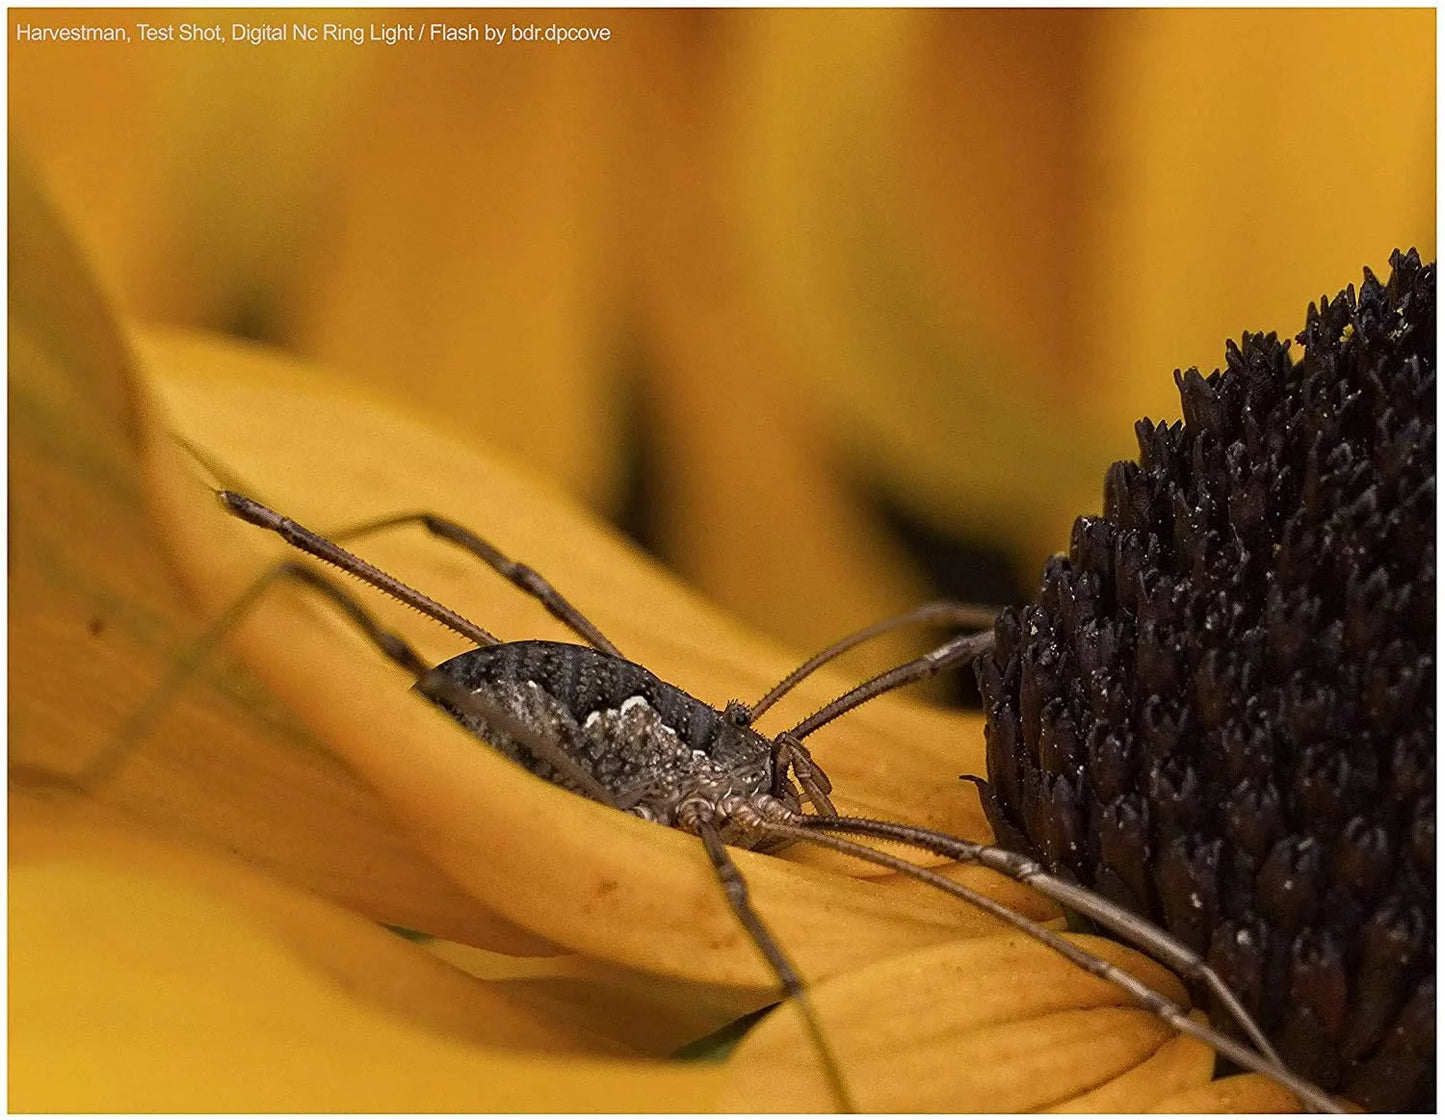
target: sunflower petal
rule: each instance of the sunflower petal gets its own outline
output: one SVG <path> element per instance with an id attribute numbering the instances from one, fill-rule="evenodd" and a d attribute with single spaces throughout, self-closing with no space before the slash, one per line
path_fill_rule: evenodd
<path id="1" fill-rule="evenodd" d="M 1144 1102 L 1208 1086 L 1215 1064 L 1215 1053 L 1197 1040 L 1182 1034 L 1168 1041 L 1142 1063 L 1090 1091 L 1051 1107 L 1048 1111 L 1059 1113 L 1113 1113 L 1137 1111 L 1144 1107 Z M 1194 1012 L 1195 1016 L 1203 1021 L 1202 1013 Z"/>
<path id="2" fill-rule="evenodd" d="M 771 996 L 775 984 L 728 909 L 697 841 L 567 794 L 488 751 L 408 693 L 409 678 L 381 661 L 348 627 L 287 589 L 278 589 L 234 635 L 248 660 L 395 809 L 430 855 L 467 891 L 543 937 L 615 963 L 749 990 L 744 1007 Z M 293 363 L 242 348 L 151 334 L 145 352 L 181 431 L 265 500 L 322 529 L 385 513 L 438 507 L 551 577 L 625 651 L 695 694 L 712 699 L 763 688 L 788 668 L 787 656 L 746 635 L 516 469 L 450 442 L 395 415 L 331 391 Z M 904 895 L 876 885 L 745 852 L 737 856 L 762 912 L 810 975 L 826 975 L 875 956 L 997 928 L 993 922 L 925 893 Z M 937 761 L 978 726 L 886 698 L 837 734 L 832 747 L 856 746 L 860 772 L 930 774 L 916 782 L 913 819 L 977 833 L 977 801 L 959 796 L 955 765 Z M 225 515 L 188 468 L 163 449 L 154 462 L 151 483 L 179 561 L 211 610 L 223 608 L 276 549 L 268 535 Z M 569 636 L 540 607 L 473 561 L 413 531 L 357 544 L 366 555 L 504 636 Z M 458 651 L 460 640 L 430 631 L 397 603 L 377 602 L 377 613 L 435 659 Z M 176 375 L 203 359 L 230 376 L 203 383 Z M 837 680 L 813 682 L 814 695 L 841 692 Z"/>
<path id="3" fill-rule="evenodd" d="M 1302 1111 L 1299 1100 L 1286 1089 L 1260 1074 L 1242 1074 L 1224 1078 L 1175 1093 L 1151 1106 L 1149 1112 L 1182 1114 L 1189 1113 L 1289 1113 Z"/>
<path id="4" fill-rule="evenodd" d="M 701 1109 L 710 1106 L 720 1074 L 707 1066 L 539 1056 L 487 1047 L 440 1034 L 368 1005 L 303 965 L 287 947 L 251 921 L 243 908 L 146 876 L 71 863 L 16 868 L 10 876 L 11 989 L 10 1080 L 10 1106 L 21 1111 L 283 1111 L 520 1111 L 643 1110 L 666 1100 L 671 1108 Z"/>
<path id="5" fill-rule="evenodd" d="M 812 1002 L 858 1107 L 868 1111 L 1025 1111 L 1078 1100 L 1081 1094 L 1096 1093 L 1123 1111 L 1134 1110 L 1185 1083 L 1207 1081 L 1213 1062 L 1191 1061 L 1182 1072 L 1171 1059 L 1166 1068 L 1149 1064 L 1160 1047 L 1172 1047 L 1172 1029 L 1152 1015 L 1131 1007 L 1121 989 L 1087 974 L 1029 938 L 1012 934 L 937 946 L 883 961 L 820 984 L 812 992 Z M 748 1035 L 730 1060 L 725 1108 L 743 1111 L 813 1111 L 835 1107 L 834 1095 L 796 1009 L 786 1005 Z M 1128 970 L 1176 1001 L 1185 998 L 1177 980 L 1151 961 L 1112 942 L 1078 935 L 1069 939 Z"/>
<path id="6" fill-rule="evenodd" d="M 426 941 L 426 951 L 505 990 L 514 990 L 540 1007 L 564 1008 L 567 1022 L 630 1045 L 639 1055 L 669 1057 L 738 1020 L 741 1006 L 735 989 L 672 979 L 616 965 L 578 954 L 562 954 L 545 957 L 515 957 L 444 940 Z"/>
<path id="7" fill-rule="evenodd" d="M 166 692 L 153 719 L 134 721 L 201 628 L 157 542 L 142 480 L 144 449 L 157 438 L 157 406 L 135 372 L 133 356 L 80 252 L 17 155 L 10 182 L 10 658 L 10 765 L 13 780 L 81 785 L 99 797 L 177 831 L 205 835 L 323 893 L 350 901 L 380 920 L 446 932 L 460 930 L 501 950 L 547 952 L 549 944 L 491 913 L 454 887 L 404 839 L 378 799 L 317 744 L 301 723 L 234 663 L 215 667 Z"/>
<path id="8" fill-rule="evenodd" d="M 524 986 L 509 986 L 472 977 L 409 941 L 344 908 L 254 870 L 232 856 L 191 845 L 80 798 L 12 790 L 10 801 L 10 856 L 12 872 L 49 878 L 139 877 L 176 897 L 195 896 L 197 911 L 208 912 L 216 906 L 244 911 L 244 925 L 255 932 L 257 940 L 293 955 L 297 967 L 341 989 L 356 1003 L 406 1019 L 414 1028 L 486 1045 L 543 1052 L 639 1057 L 635 1048 L 616 1041 L 615 1034 L 584 1025 L 573 1007 L 556 1000 L 542 1000 Z M 29 931 L 12 963 L 27 976 L 53 969 L 46 946 Z M 91 903 L 97 921 L 127 925 L 130 908 L 121 917 L 98 915 L 112 895 L 106 888 Z M 57 942 L 74 951 L 95 922 L 89 917 Z M 165 926 L 154 930 L 158 958 L 167 959 L 174 936 Z M 89 940 L 90 953 L 105 959 L 101 941 Z M 13 1016 L 12 1025 L 24 1029 L 26 1024 Z"/>

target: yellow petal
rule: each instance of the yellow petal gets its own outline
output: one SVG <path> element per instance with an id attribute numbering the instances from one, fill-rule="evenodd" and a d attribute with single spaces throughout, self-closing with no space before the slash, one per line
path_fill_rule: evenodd
<path id="1" fill-rule="evenodd" d="M 1215 1065 L 1215 1054 L 1211 1049 L 1186 1036 L 1180 1035 L 1168 1040 L 1143 1062 L 1086 1093 L 1050 1107 L 1048 1111 L 1062 1113 L 1113 1113 L 1138 1111 L 1148 1106 L 1147 1102 L 1160 1100 L 1177 1092 L 1199 1090 L 1209 1085 Z M 1205 1016 L 1196 1011 L 1192 1015 L 1202 1022 Z"/>
<path id="2" fill-rule="evenodd" d="M 775 984 L 728 908 L 697 840 L 568 795 L 488 751 L 406 692 L 411 684 L 326 609 L 278 590 L 236 634 L 237 647 L 392 804 L 425 849 L 458 883 L 512 919 L 571 948 L 626 965 L 694 980 L 743 986 L 750 1004 L 771 994 Z M 512 468 L 360 401 L 330 392 L 292 364 L 255 351 L 151 335 L 145 347 L 180 430 L 269 501 L 303 522 L 325 528 L 405 509 L 441 509 L 546 574 L 629 654 L 693 693 L 719 703 L 730 694 L 756 695 L 792 665 L 788 656 L 745 634 L 586 518 Z M 991 921 L 925 893 L 910 895 L 766 856 L 737 854 L 761 911 L 810 975 L 825 975 L 884 954 L 996 927 Z M 982 832 L 977 802 L 957 780 L 960 748 L 978 757 L 977 725 L 899 701 L 878 701 L 818 740 L 821 758 L 836 770 L 842 805 L 868 804 L 868 794 L 849 796 L 848 773 L 871 778 L 913 818 L 957 832 Z M 177 555 L 203 600 L 216 610 L 230 601 L 264 556 L 278 554 L 269 536 L 222 513 L 191 466 L 158 455 L 151 480 Z M 505 637 L 568 637 L 534 602 L 471 559 L 404 530 L 365 543 L 365 554 Z M 416 639 L 425 656 L 442 657 L 464 646 L 395 604 L 377 603 L 379 614 Z M 217 372 L 225 362 L 232 377 L 200 383 L 177 374 L 200 365 Z M 843 690 L 840 681 L 823 679 L 807 690 L 800 706 Z"/>
<path id="3" fill-rule="evenodd" d="M 119 768 L 100 776 L 94 769 L 125 736 L 125 728 L 201 628 L 158 544 L 141 483 L 144 444 L 165 437 L 152 428 L 154 405 L 134 374 L 130 353 L 81 256 L 20 159 L 15 158 L 10 181 L 10 646 L 10 771 L 21 780 L 84 781 L 101 797 L 178 832 L 201 834 L 322 893 L 354 903 L 379 920 L 445 932 L 463 929 L 497 948 L 545 953 L 549 947 L 465 896 L 409 844 L 374 794 L 318 745 L 302 725 L 235 664 L 222 662 L 176 691 Z"/>
<path id="4" fill-rule="evenodd" d="M 1173 1094 L 1151 1106 L 1150 1112 L 1179 1114 L 1192 1113 L 1280 1113 L 1301 1111 L 1298 1100 L 1287 1090 L 1260 1074 L 1245 1074 L 1225 1078 Z"/>
<path id="5" fill-rule="evenodd" d="M 1033 940 L 1012 934 L 936 946 L 875 964 L 816 986 L 811 999 L 858 1108 L 869 1111 L 1025 1111 L 1073 1100 L 1091 1089 L 1125 1112 L 1154 1101 L 1181 1083 L 1206 1082 L 1213 1068 L 1206 1048 L 1195 1042 L 1186 1068 L 1152 1069 L 1147 1059 L 1163 1046 L 1177 1052 L 1172 1029 L 1155 1016 L 1132 1007 L 1118 987 L 1088 975 Z M 796 1008 L 790 1005 L 770 1016 L 744 1039 L 728 1064 L 730 1075 L 724 1107 L 741 1111 L 810 1111 L 832 1108 L 833 1094 Z M 1177 1002 L 1184 997 L 1177 981 L 1159 966 L 1114 943 L 1081 935 L 1070 939 L 1130 971 Z"/>
<path id="6" fill-rule="evenodd" d="M 706 1108 L 714 1097 L 719 1072 L 704 1065 L 551 1058 L 484 1047 L 430 1031 L 355 999 L 342 988 L 302 965 L 288 946 L 250 920 L 244 908 L 144 876 L 63 863 L 15 869 L 10 877 L 10 1106 L 18 1111 L 283 1111 L 576 1111 L 592 1109 Z"/>
<path id="7" fill-rule="evenodd" d="M 612 964 L 579 954 L 562 954 L 545 957 L 514 957 L 444 940 L 425 941 L 426 951 L 507 991 L 514 990 L 539 1007 L 552 1008 L 569 1024 L 631 1045 L 638 1053 L 658 1057 L 669 1056 L 735 1022 L 741 1009 L 736 991 L 729 988 L 677 980 Z"/>
<path id="8" fill-rule="evenodd" d="M 295 967 L 342 990 L 356 1003 L 406 1020 L 416 1031 L 443 1034 L 470 1043 L 544 1052 L 640 1057 L 594 1017 L 584 1023 L 573 1006 L 558 1000 L 540 1000 L 524 986 L 485 982 L 456 969 L 422 948 L 345 909 L 254 870 L 234 858 L 146 828 L 138 822 L 73 796 L 12 791 L 10 799 L 10 859 L 12 870 L 67 876 L 94 873 L 119 879 L 135 874 L 160 888 L 195 896 L 199 909 L 220 905 L 245 911 L 245 924 L 295 957 Z M 30 932 L 18 944 L 12 940 L 12 969 L 29 977 L 49 975 L 67 960 L 49 940 Z M 68 954 L 87 942 L 92 956 L 106 957 L 88 919 L 59 942 Z M 172 933 L 161 924 L 152 933 L 159 957 L 167 957 Z M 12 1013 L 11 1028 L 23 1031 L 30 1025 L 21 1015 Z M 102 893 L 93 904 L 97 916 L 111 896 Z M 228 1034 L 214 1040 L 218 1051 L 228 1047 Z M 124 915 L 100 920 L 128 922 Z M 83 1018 L 84 1006 L 70 1010 Z"/>

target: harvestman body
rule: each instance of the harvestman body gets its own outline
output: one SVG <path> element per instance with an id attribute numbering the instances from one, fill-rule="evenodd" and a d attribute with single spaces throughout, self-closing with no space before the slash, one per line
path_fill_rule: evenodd
<path id="1" fill-rule="evenodd" d="M 232 491 L 217 492 L 230 513 L 279 534 L 293 546 L 358 577 L 477 643 L 478 647 L 431 668 L 404 640 L 382 628 L 348 591 L 313 569 L 288 561 L 272 573 L 305 582 L 329 597 L 389 658 L 417 677 L 417 688 L 467 728 L 540 777 L 605 804 L 700 837 L 732 907 L 789 996 L 796 1000 L 841 1104 L 851 1107 L 846 1085 L 814 1016 L 804 983 L 749 901 L 746 885 L 725 845 L 765 850 L 803 841 L 823 846 L 908 875 L 973 904 L 1054 949 L 1080 967 L 1119 986 L 1133 1001 L 1237 1064 L 1275 1079 L 1317 1111 L 1341 1111 L 1325 1093 L 1287 1070 L 1238 1000 L 1201 958 L 1164 932 L 1017 853 L 902 824 L 839 816 L 826 796 L 832 787 L 801 741 L 819 727 L 884 692 L 969 662 L 992 645 L 991 629 L 953 639 L 928 654 L 877 675 L 771 740 L 752 728 L 757 717 L 817 667 L 870 638 L 903 625 L 928 622 L 977 627 L 991 626 L 991 612 L 952 603 L 935 603 L 853 634 L 803 664 L 751 708 L 733 701 L 719 711 L 628 659 L 542 577 L 454 522 L 426 513 L 398 515 L 359 526 L 350 537 L 412 522 L 472 553 L 530 595 L 587 642 L 501 641 L 486 630 L 281 514 Z M 1124 972 L 1051 931 L 949 878 L 832 833 L 886 839 L 999 871 L 1113 931 L 1191 981 L 1204 985 L 1248 1037 L 1253 1049 L 1191 1020 L 1186 1011 Z"/>

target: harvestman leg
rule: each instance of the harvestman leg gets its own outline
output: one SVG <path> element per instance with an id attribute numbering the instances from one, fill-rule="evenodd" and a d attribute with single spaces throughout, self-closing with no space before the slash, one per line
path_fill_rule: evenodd
<path id="1" fill-rule="evenodd" d="M 527 594 L 538 600 L 549 612 L 595 648 L 615 656 L 623 656 L 611 641 L 534 569 L 509 557 L 457 522 L 428 512 L 412 512 L 383 517 L 352 529 L 345 535 L 350 538 L 412 523 L 419 524 L 435 536 L 468 551 Z M 456 618 L 460 617 L 316 533 L 256 501 L 224 489 L 217 494 L 229 511 L 242 519 L 277 533 L 293 546 L 357 576 L 456 630 L 457 626 L 413 600 L 421 599 Z M 496 644 L 498 639 L 473 624 L 467 624 L 486 637 L 477 644 Z M 476 634 L 457 630 L 476 641 Z"/>
<path id="2" fill-rule="evenodd" d="M 994 646 L 994 632 L 987 631 L 955 637 L 928 653 L 878 674 L 832 701 L 790 729 L 786 734 L 801 740 L 821 727 L 864 703 L 888 692 L 934 676 L 948 669 L 965 666 Z"/>
<path id="3" fill-rule="evenodd" d="M 976 605 L 946 600 L 941 600 L 926 604 L 913 610 L 875 623 L 852 633 L 811 657 L 776 685 L 762 698 L 747 710 L 749 724 L 754 722 L 784 695 L 817 670 L 839 656 L 873 638 L 907 626 L 925 624 L 958 626 L 978 630 L 990 629 L 1002 608 Z"/>
<path id="4" fill-rule="evenodd" d="M 481 645 L 498 644 L 500 639 L 336 545 L 333 541 L 348 540 L 415 521 L 434 535 L 471 552 L 520 589 L 541 601 L 547 610 L 595 648 L 621 657 L 619 651 L 595 626 L 533 569 L 513 560 L 460 524 L 429 512 L 419 511 L 387 516 L 355 525 L 327 539 L 256 501 L 224 486 L 214 491 L 225 507 L 237 517 L 277 533 L 293 545 L 366 581 Z M 178 433 L 172 432 L 172 437 L 217 480 L 231 477 L 225 467 Z"/>
<path id="5" fill-rule="evenodd" d="M 873 638 L 906 626 L 925 623 L 978 627 L 990 627 L 999 609 L 944 600 L 930 603 L 906 613 L 873 624 L 849 635 L 811 657 L 790 673 L 754 705 L 746 706 L 734 701 L 727 706 L 723 715 L 739 727 L 749 727 L 780 699 L 810 675 L 842 654 Z M 836 809 L 828 798 L 833 786 L 826 773 L 815 763 L 799 735 L 785 732 L 773 738 L 775 767 L 784 778 L 789 772 L 797 779 L 809 801 L 820 815 L 837 816 Z"/>
<path id="6" fill-rule="evenodd" d="M 822 1030 L 806 986 L 795 967 L 753 906 L 746 881 L 727 850 L 712 820 L 710 808 L 703 804 L 683 805 L 679 813 L 679 826 L 701 838 L 731 909 L 782 985 L 786 996 L 795 1000 L 814 1044 L 824 1063 L 824 1071 L 845 1112 L 857 1112 L 835 1055 Z"/>
<path id="7" fill-rule="evenodd" d="M 1269 1041 L 1230 988 L 1207 962 L 1172 936 L 1104 898 L 1048 873 L 1042 866 L 1027 857 L 999 848 L 981 845 L 920 828 L 823 814 L 807 822 L 804 827 L 847 831 L 904 842 L 961 861 L 981 863 L 1035 889 L 1055 901 L 1091 919 L 1210 990 L 1263 1056 L 1281 1070 L 1285 1068 Z M 870 699 L 956 666 L 964 666 L 992 647 L 994 634 L 988 632 L 955 638 L 927 654 L 875 676 L 829 703 L 783 735 L 800 739 Z"/>
<path id="8" fill-rule="evenodd" d="M 1156 1015 L 1178 1031 L 1199 1040 L 1238 1065 L 1270 1077 L 1295 1093 L 1307 1106 L 1321 1112 L 1340 1113 L 1344 1111 L 1325 1093 L 1289 1070 L 1268 1048 L 1261 1054 L 1191 1019 L 1186 1011 L 1118 967 L 1083 950 L 1051 930 L 1011 910 L 987 896 L 891 854 L 835 837 L 819 834 L 822 829 L 844 830 L 841 825 L 876 823 L 845 818 L 836 820 L 798 815 L 792 824 L 769 821 L 757 825 L 763 833 L 826 847 L 909 876 L 963 900 L 1035 938 L 1087 972 L 1119 986 L 1138 1005 Z M 851 827 L 846 829 L 872 835 L 884 835 L 874 831 Z M 896 833 L 920 831 L 897 826 Z M 904 839 L 890 831 L 887 838 Z"/>

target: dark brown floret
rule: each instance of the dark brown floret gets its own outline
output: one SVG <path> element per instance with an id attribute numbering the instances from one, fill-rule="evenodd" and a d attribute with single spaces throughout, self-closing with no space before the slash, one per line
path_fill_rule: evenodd
<path id="1" fill-rule="evenodd" d="M 1293 1069 L 1371 1109 L 1434 1110 L 1435 425 L 1435 269 L 1411 253 L 1394 255 L 1388 284 L 1373 277 L 1309 309 L 1298 363 L 1275 335 L 1248 334 L 1227 346 L 1224 370 L 1176 372 L 1184 422 L 1138 424 L 1139 461 L 1115 463 L 1105 477 L 1103 516 L 1077 519 L 1069 553 L 1046 563 L 1036 601 L 999 618 L 995 651 L 976 666 L 988 720 L 991 813 L 1002 842 L 1024 844 L 1053 868 L 1153 919 L 1202 953 L 1241 996 Z"/>

